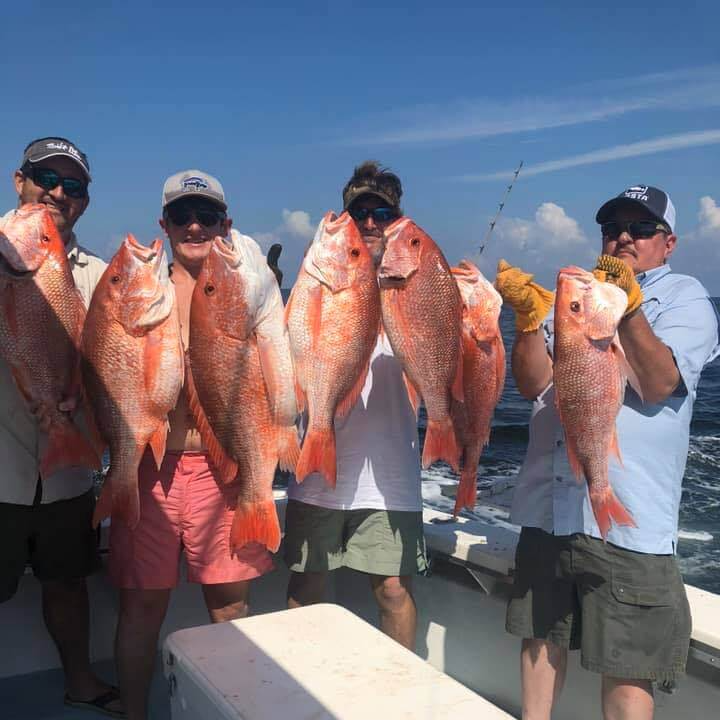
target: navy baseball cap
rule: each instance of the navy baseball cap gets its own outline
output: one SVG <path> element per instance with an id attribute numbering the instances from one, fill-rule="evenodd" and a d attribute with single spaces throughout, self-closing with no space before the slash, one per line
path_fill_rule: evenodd
<path id="1" fill-rule="evenodd" d="M 622 207 L 633 206 L 639 206 L 644 209 L 658 221 L 667 225 L 671 233 L 675 231 L 676 215 L 675 208 L 668 194 L 662 190 L 648 185 L 636 185 L 627 189 L 619 195 L 603 204 L 596 214 L 596 223 L 601 224 L 611 220 L 615 212 Z"/>

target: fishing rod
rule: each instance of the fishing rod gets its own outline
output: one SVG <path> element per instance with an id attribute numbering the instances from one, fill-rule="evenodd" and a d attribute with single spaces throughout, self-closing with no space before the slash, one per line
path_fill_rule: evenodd
<path id="1" fill-rule="evenodd" d="M 506 203 L 508 197 L 516 181 L 523 166 L 523 161 L 521 160 L 517 169 L 514 173 L 511 181 L 507 188 L 494 217 L 490 223 L 482 244 L 479 246 L 478 257 L 482 254 L 493 230 Z"/>

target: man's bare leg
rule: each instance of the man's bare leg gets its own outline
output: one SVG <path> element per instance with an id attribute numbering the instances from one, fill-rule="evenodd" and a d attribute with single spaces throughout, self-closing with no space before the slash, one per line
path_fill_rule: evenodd
<path id="1" fill-rule="evenodd" d="M 121 694 L 125 707 L 128 720 L 145 720 L 147 716 L 147 702 L 157 655 L 158 636 L 167 611 L 171 590 L 120 589 L 120 609 L 116 637 L 115 649 L 117 670 Z"/>
<path id="2" fill-rule="evenodd" d="M 248 602 L 250 581 L 239 581 L 235 582 L 202 585 L 202 589 L 211 622 L 216 623 L 228 621 L 245 617 L 249 614 L 249 606 Z"/>
<path id="3" fill-rule="evenodd" d="M 415 651 L 417 616 L 416 606 L 412 594 L 412 576 L 402 576 L 396 577 L 390 576 L 370 575 L 371 586 L 377 602 L 380 614 L 380 629 L 386 634 L 408 649 Z"/>
<path id="4" fill-rule="evenodd" d="M 567 667 L 567 650 L 545 640 L 523 639 L 521 655 L 522 695 L 522 720 L 550 720 L 553 706 L 559 696 L 564 685 Z"/>
<path id="5" fill-rule="evenodd" d="M 654 711 L 654 700 L 650 680 L 633 680 L 614 678 L 603 675 L 602 682 L 602 706 L 604 720 L 652 720 Z"/>
<path id="6" fill-rule="evenodd" d="M 84 578 L 67 580 L 45 581 L 41 582 L 43 616 L 47 629 L 57 648 L 64 671 L 66 692 L 71 699 L 79 701 L 91 701 L 109 691 L 111 686 L 100 680 L 91 669 L 89 654 L 89 606 L 86 582 Z M 106 708 L 117 711 L 122 709 L 121 701 L 117 700 L 107 704 Z"/>
<path id="7" fill-rule="evenodd" d="M 291 572 L 290 578 L 287 591 L 287 600 L 288 608 L 296 608 L 304 606 L 323 602 L 325 595 L 325 589 L 327 572 Z"/>

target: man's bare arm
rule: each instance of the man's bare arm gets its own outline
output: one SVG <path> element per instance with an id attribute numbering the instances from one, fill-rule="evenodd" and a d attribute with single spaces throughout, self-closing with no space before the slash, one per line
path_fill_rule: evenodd
<path id="1" fill-rule="evenodd" d="M 517 332 L 512 352 L 512 370 L 518 390 L 523 397 L 529 400 L 533 400 L 540 395 L 551 382 L 553 373 L 552 362 L 546 348 L 543 332 L 541 328 L 535 331 L 525 332 Z"/>
<path id="2" fill-rule="evenodd" d="M 619 337 L 627 358 L 639 380 L 645 404 L 655 404 L 666 400 L 680 384 L 681 378 L 670 349 L 655 335 L 644 314 L 638 311 L 626 316 L 620 324 L 618 330 Z"/>

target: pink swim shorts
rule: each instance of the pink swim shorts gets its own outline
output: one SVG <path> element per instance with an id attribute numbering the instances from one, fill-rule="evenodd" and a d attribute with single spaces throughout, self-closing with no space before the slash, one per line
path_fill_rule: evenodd
<path id="1" fill-rule="evenodd" d="M 237 496 L 237 488 L 220 487 L 209 465 L 206 454 L 201 452 L 167 452 L 159 472 L 148 450 L 142 459 L 138 472 L 141 516 L 138 526 L 132 531 L 121 522 L 111 523 L 109 567 L 110 578 L 117 587 L 128 589 L 169 589 L 178 585 L 181 548 L 185 551 L 188 581 L 205 584 L 228 583 L 256 578 L 271 570 L 273 565 L 270 553 L 261 544 L 250 544 L 231 556 L 229 537 Z"/>

